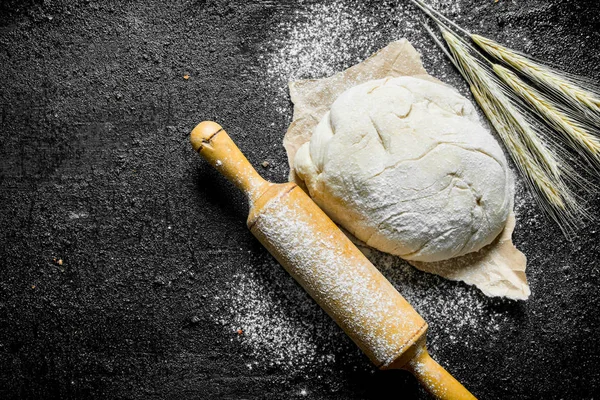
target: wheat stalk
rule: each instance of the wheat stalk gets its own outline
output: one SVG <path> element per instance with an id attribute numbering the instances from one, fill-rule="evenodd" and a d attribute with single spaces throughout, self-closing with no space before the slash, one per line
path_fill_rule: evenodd
<path id="1" fill-rule="evenodd" d="M 542 194 L 549 202 L 553 207 L 559 210 L 564 210 L 566 206 L 560 193 L 532 156 L 525 150 L 525 145 L 513 134 L 510 123 L 503 117 L 502 110 L 498 109 L 491 98 L 487 95 L 483 93 L 475 86 L 471 85 L 470 87 L 475 99 L 496 130 L 499 134 L 516 165 L 534 191 Z M 540 205 L 548 212 L 552 215 L 554 213 L 541 202 Z"/>
<path id="2" fill-rule="evenodd" d="M 577 199 L 563 180 L 563 171 L 566 177 L 573 177 L 573 172 L 558 160 L 556 155 L 544 145 L 527 119 L 521 113 L 519 108 L 507 94 L 505 89 L 489 70 L 485 69 L 480 60 L 471 55 L 466 44 L 443 26 L 439 26 L 452 55 L 447 53 L 469 84 L 476 100 L 500 136 L 513 160 L 523 175 L 536 200 L 541 207 L 559 226 L 565 235 L 569 236 L 573 223 L 585 212 Z"/>
<path id="3" fill-rule="evenodd" d="M 503 46 L 492 40 L 476 34 L 470 34 L 471 39 L 481 48 L 486 52 L 495 58 L 506 63 L 562 100 L 579 111 L 590 120 L 596 123 L 600 121 L 600 94 L 597 89 L 590 86 L 590 89 L 583 88 L 581 84 L 586 84 L 582 78 L 566 74 L 555 70 L 522 54 Z"/>
<path id="4" fill-rule="evenodd" d="M 561 132 L 573 147 L 589 155 L 588 159 L 598 166 L 600 143 L 592 134 L 600 131 L 597 125 L 600 121 L 600 92 L 589 83 L 590 90 L 582 89 L 577 83 L 584 80 L 564 73 L 557 73 L 553 70 L 499 45 L 490 50 L 490 54 L 499 58 L 528 76 L 553 95 L 551 100 L 526 84 L 514 74 L 507 78 L 515 78 L 509 83 L 502 83 L 487 66 L 494 66 L 480 51 L 453 33 L 449 26 L 469 37 L 487 51 L 489 49 L 479 44 L 484 42 L 490 46 L 494 42 L 466 31 L 421 0 L 410 0 L 436 22 L 450 51 L 446 48 L 426 25 L 428 32 L 465 78 L 477 102 L 498 133 L 515 164 L 521 173 L 535 200 L 543 211 L 556 222 L 567 238 L 583 217 L 594 219 L 583 207 L 581 199 L 572 192 L 566 182 L 577 185 L 591 191 L 593 187 L 571 168 L 568 161 L 571 156 L 553 143 L 545 126 L 536 118 L 531 117 L 536 113 L 544 118 L 549 126 Z M 501 78 L 506 78 L 508 74 L 501 75 L 504 70 L 495 68 Z M 568 103 L 570 111 L 557 103 Z M 588 124 L 583 119 L 593 122 Z"/>
<path id="5" fill-rule="evenodd" d="M 512 125 L 516 127 L 516 132 L 518 132 L 524 143 L 531 152 L 552 176 L 559 177 L 561 173 L 558 162 L 555 155 L 544 145 L 528 121 L 524 118 L 510 98 L 506 96 L 498 82 L 481 64 L 478 59 L 472 56 L 462 41 L 453 34 L 444 29 L 443 36 L 451 50 L 460 61 L 467 74 L 472 77 L 469 81 L 473 84 L 481 91 L 489 92 L 490 96 L 494 103 L 498 103 L 498 108 L 504 111 L 503 113 Z"/>
<path id="6" fill-rule="evenodd" d="M 557 131 L 561 132 L 574 149 L 587 155 L 587 158 L 593 162 L 596 168 L 600 167 L 600 140 L 590 132 L 594 129 L 585 127 L 575 119 L 570 117 L 556 102 L 544 95 L 542 93 L 528 85 L 514 73 L 506 68 L 494 63 L 493 68 L 494 72 L 521 98 L 537 111 L 544 120 Z"/>

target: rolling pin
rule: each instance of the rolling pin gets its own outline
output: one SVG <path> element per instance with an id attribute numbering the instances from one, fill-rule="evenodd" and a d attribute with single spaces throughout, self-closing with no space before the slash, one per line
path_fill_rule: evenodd
<path id="1" fill-rule="evenodd" d="M 404 369 L 410 371 L 435 398 L 451 400 L 476 399 L 473 395 L 435 361 L 430 356 L 426 348 L 427 323 L 423 319 L 380 272 L 313 201 L 303 190 L 293 183 L 276 184 L 266 181 L 258 174 L 221 126 L 214 122 L 206 121 L 197 125 L 190 134 L 190 142 L 196 151 L 248 196 L 250 208 L 247 224 L 252 233 L 293 277 L 351 338 L 379 369 Z"/>

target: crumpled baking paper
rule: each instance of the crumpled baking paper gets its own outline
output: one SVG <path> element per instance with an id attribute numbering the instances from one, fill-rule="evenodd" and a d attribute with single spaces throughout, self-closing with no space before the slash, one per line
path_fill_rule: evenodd
<path id="1" fill-rule="evenodd" d="M 306 190 L 304 183 L 294 174 L 293 162 L 296 152 L 301 145 L 310 140 L 314 128 L 328 110 L 335 99 L 347 89 L 370 80 L 407 75 L 440 83 L 440 81 L 428 75 L 421 62 L 420 55 L 405 38 L 391 43 L 364 61 L 330 77 L 316 80 L 302 80 L 289 83 L 290 96 L 294 106 L 293 120 L 288 129 L 283 141 L 290 166 L 290 180 Z M 515 225 L 515 215 L 511 212 L 504 230 L 493 243 L 476 252 L 448 260 L 432 263 L 412 261 L 407 261 L 420 270 L 441 276 L 447 279 L 466 282 L 479 288 L 485 295 L 503 297 L 517 300 L 526 300 L 530 294 L 525 273 L 526 257 L 513 244 L 511 238 Z M 353 242 L 366 246 L 352 236 Z"/>

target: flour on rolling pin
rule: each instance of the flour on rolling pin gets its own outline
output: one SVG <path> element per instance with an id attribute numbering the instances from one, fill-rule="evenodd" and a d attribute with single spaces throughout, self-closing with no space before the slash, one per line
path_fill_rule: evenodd
<path id="1" fill-rule="evenodd" d="M 320 231 L 314 220 L 305 221 L 307 209 L 292 199 L 293 191 L 301 191 L 296 186 L 289 196 L 284 196 L 274 199 L 267 204 L 257 219 L 249 224 L 251 230 L 274 254 L 280 254 L 283 259 L 278 258 L 281 264 L 289 266 L 288 271 L 304 288 L 336 321 L 347 332 L 353 332 L 352 338 L 377 366 L 386 365 L 395 360 L 397 356 L 411 340 L 415 336 L 426 329 L 426 323 L 415 314 L 387 280 L 373 277 L 372 267 L 367 259 L 359 252 L 355 255 L 347 252 L 344 243 L 346 239 L 340 231 Z M 322 218 L 315 213 L 312 218 Z"/>

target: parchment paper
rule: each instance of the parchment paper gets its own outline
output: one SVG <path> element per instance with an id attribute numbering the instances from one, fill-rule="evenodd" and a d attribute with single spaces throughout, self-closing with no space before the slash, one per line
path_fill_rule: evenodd
<path id="1" fill-rule="evenodd" d="M 405 38 L 391 43 L 364 61 L 330 77 L 317 80 L 302 80 L 289 83 L 290 96 L 294 106 L 293 120 L 288 129 L 283 141 L 290 166 L 290 179 L 306 190 L 304 183 L 294 174 L 293 162 L 296 152 L 301 145 L 310 140 L 314 128 L 338 96 L 347 89 L 370 80 L 407 75 L 442 83 L 428 74 L 420 62 L 420 55 Z M 444 261 L 431 263 L 408 261 L 413 266 L 423 271 L 439 275 L 447 279 L 466 282 L 477 287 L 488 296 L 497 296 L 523 300 L 528 298 L 530 291 L 525 275 L 526 257 L 513 244 L 511 238 L 515 225 L 515 215 L 511 212 L 504 230 L 493 243 L 474 253 Z M 354 241 L 360 243 L 356 238 L 350 237 Z"/>

